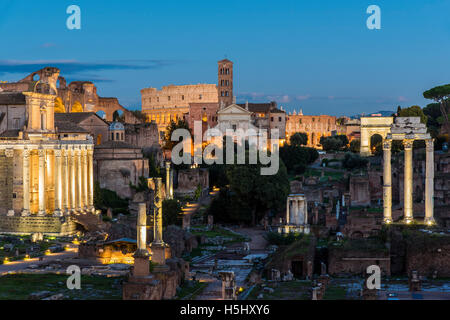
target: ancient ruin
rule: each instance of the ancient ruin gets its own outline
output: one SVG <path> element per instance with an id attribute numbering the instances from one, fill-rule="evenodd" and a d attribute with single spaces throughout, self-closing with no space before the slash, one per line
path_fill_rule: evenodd
<path id="1" fill-rule="evenodd" d="M 384 174 L 383 199 L 384 205 L 384 223 L 392 223 L 392 196 L 391 173 L 391 148 L 393 140 L 401 140 L 405 149 L 404 182 L 404 223 L 411 223 L 413 220 L 413 163 L 412 154 L 413 142 L 416 140 L 426 140 L 426 161 L 425 206 L 425 223 L 431 225 L 435 223 L 433 215 L 434 206 L 433 201 L 433 197 L 434 187 L 433 183 L 434 179 L 434 149 L 433 142 L 424 124 L 420 123 L 420 118 L 416 117 L 397 117 L 385 139 L 383 144 L 384 158 L 384 166 L 383 170 Z"/>

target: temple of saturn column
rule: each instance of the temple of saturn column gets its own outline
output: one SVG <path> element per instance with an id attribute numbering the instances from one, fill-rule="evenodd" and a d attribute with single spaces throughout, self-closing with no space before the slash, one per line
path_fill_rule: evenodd
<path id="1" fill-rule="evenodd" d="M 284 226 L 279 228 L 279 232 L 282 233 L 296 232 L 303 233 L 309 233 L 309 227 L 307 223 L 308 219 L 307 206 L 307 202 L 306 198 L 304 194 L 290 194 L 287 199 L 286 216 L 286 223 Z"/>
<path id="2" fill-rule="evenodd" d="M 392 223 L 392 183 L 391 160 L 391 148 L 393 140 L 402 140 L 404 148 L 404 222 L 408 224 L 413 221 L 413 140 L 425 140 L 426 146 L 426 168 L 425 191 L 425 216 L 424 223 L 431 226 L 435 223 L 433 215 L 433 211 L 434 205 L 433 201 L 434 185 L 434 142 L 427 130 L 425 124 L 422 124 L 419 117 L 397 117 L 391 129 L 383 143 L 384 158 L 383 187 L 384 223 Z"/>

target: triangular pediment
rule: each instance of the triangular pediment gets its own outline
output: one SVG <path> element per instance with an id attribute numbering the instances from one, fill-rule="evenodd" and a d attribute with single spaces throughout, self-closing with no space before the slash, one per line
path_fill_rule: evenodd
<path id="1" fill-rule="evenodd" d="M 249 115 L 253 114 L 249 111 L 235 104 L 232 104 L 227 107 L 219 111 L 218 112 L 219 115 L 228 114 L 242 114 Z"/>

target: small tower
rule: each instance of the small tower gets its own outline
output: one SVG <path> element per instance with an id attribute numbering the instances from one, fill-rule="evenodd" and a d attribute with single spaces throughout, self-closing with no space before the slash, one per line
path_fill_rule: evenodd
<path id="1" fill-rule="evenodd" d="M 112 122 L 109 128 L 110 136 L 110 140 L 113 141 L 125 141 L 125 129 L 123 124 L 119 122 L 115 121 L 116 122 Z"/>
<path id="2" fill-rule="evenodd" d="M 218 62 L 218 98 L 220 109 L 222 109 L 232 104 L 233 102 L 233 62 L 227 59 L 225 59 Z"/>

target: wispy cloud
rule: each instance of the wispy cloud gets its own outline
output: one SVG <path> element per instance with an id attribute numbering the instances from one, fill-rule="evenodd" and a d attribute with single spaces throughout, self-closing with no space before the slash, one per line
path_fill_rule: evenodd
<path id="1" fill-rule="evenodd" d="M 306 100 L 310 98 L 312 96 L 308 95 L 300 95 L 278 94 L 269 94 L 258 92 L 246 92 L 239 94 L 237 98 L 240 100 L 257 101 L 261 102 L 268 101 L 275 101 L 281 103 L 287 103 Z"/>
<path id="2" fill-rule="evenodd" d="M 83 72 L 114 70 L 138 70 L 155 69 L 174 64 L 174 61 L 158 60 L 132 60 L 114 61 L 92 62 L 81 62 L 74 60 L 36 60 L 32 61 L 22 60 L 0 60 L 0 74 L 10 73 L 15 74 L 27 74 L 45 67 L 47 66 L 58 67 L 63 75 L 76 75 Z"/>
<path id="3" fill-rule="evenodd" d="M 49 48 L 56 47 L 56 44 L 54 43 L 45 43 L 41 45 L 41 48 Z"/>

